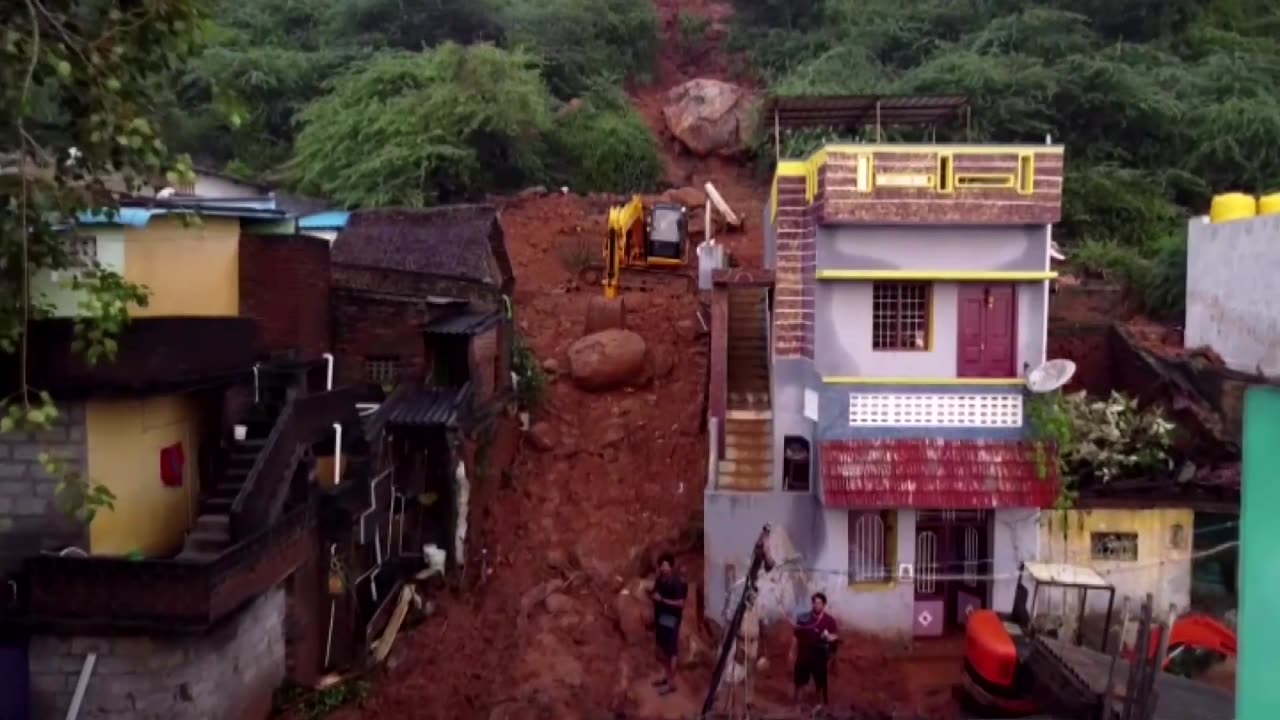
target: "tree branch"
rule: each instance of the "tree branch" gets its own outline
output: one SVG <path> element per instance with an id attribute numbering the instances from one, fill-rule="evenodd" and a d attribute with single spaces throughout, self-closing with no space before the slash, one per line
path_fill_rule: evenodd
<path id="1" fill-rule="evenodd" d="M 30 90 L 39 56 L 41 36 L 36 8 L 32 0 L 25 0 L 31 24 L 31 55 L 22 86 L 16 122 L 21 150 L 19 214 L 21 245 L 21 287 L 22 321 L 19 355 L 19 388 L 24 408 L 30 410 L 30 398 L 27 392 L 30 309 L 30 277 L 29 256 L 30 224 L 28 218 L 28 182 L 26 156 L 29 136 L 25 128 L 25 117 Z"/>

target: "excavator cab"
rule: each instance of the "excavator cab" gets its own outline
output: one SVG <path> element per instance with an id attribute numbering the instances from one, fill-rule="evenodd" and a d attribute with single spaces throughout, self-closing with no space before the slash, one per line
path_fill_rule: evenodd
<path id="1" fill-rule="evenodd" d="M 688 238 L 688 222 L 686 209 L 683 205 L 671 204 L 659 204 L 652 207 L 647 219 L 647 235 L 646 260 L 648 264 L 667 265 L 681 265 L 685 263 Z"/>

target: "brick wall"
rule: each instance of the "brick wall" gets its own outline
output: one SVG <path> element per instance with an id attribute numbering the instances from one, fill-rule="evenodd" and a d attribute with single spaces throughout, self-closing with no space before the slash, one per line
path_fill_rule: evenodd
<path id="1" fill-rule="evenodd" d="M 6 433 L 0 436 L 0 576 L 17 569 L 23 558 L 44 549 L 59 549 L 71 545 L 85 546 L 86 536 L 83 526 L 65 516 L 55 499 L 57 479 L 47 475 L 37 458 L 42 451 L 66 460 L 69 467 L 83 474 L 87 469 L 87 454 L 85 432 L 85 412 L 83 404 L 65 402 L 60 405 L 61 414 L 51 430 L 33 434 Z"/>
<path id="2" fill-rule="evenodd" d="M 818 174 L 827 187 L 820 194 L 823 205 L 821 222 L 967 224 L 1046 224 L 1058 222 L 1061 215 L 1063 153 L 1046 151 L 1034 153 L 1034 189 L 1030 194 L 1020 194 L 1015 187 L 964 188 L 958 184 L 951 192 L 940 193 L 929 187 L 886 186 L 874 184 L 870 192 L 858 191 L 858 153 L 832 151 Z M 905 183 L 909 177 L 923 182 L 928 175 L 936 174 L 938 165 L 937 151 L 873 151 L 871 172 L 875 177 L 897 176 Z M 1016 182 L 1020 154 L 992 147 L 990 153 L 957 153 L 952 156 L 955 176 L 1005 176 Z"/>
<path id="3" fill-rule="evenodd" d="M 806 200 L 804 177 L 778 177 L 776 228 L 774 323 L 774 344 L 776 357 L 794 357 L 813 358 L 813 341 L 816 258 L 816 234 L 815 211 Z"/>
<path id="4" fill-rule="evenodd" d="M 496 363 L 499 347 L 499 328 L 496 326 L 472 338 L 470 351 L 471 375 L 477 401 L 487 401 L 493 394 L 496 387 L 498 367 Z"/>
<path id="5" fill-rule="evenodd" d="M 255 720 L 268 717 L 273 690 L 283 681 L 285 669 L 285 590 L 277 588 L 259 598 L 223 625 L 205 636 L 172 638 L 140 637 L 36 636 L 31 639 L 29 653 L 32 693 L 32 720 L 61 720 L 67 711 L 86 653 L 95 652 L 98 656 L 79 717 L 83 720 L 129 719 L 136 720 Z"/>
<path id="6" fill-rule="evenodd" d="M 328 242 L 318 238 L 295 235 L 242 235 L 240 241 L 240 314 L 258 321 L 258 352 L 266 354 L 283 354 L 296 353 L 299 358 L 313 359 L 330 350 L 330 267 Z"/>
<path id="7" fill-rule="evenodd" d="M 433 311 L 426 303 L 405 299 L 372 297 L 359 291 L 335 290 L 333 297 L 333 345 L 335 357 L 335 384 L 364 384 L 363 358 L 371 356 L 394 356 L 400 358 L 402 379 L 420 383 L 425 373 L 425 345 L 423 328 L 433 316 Z"/>

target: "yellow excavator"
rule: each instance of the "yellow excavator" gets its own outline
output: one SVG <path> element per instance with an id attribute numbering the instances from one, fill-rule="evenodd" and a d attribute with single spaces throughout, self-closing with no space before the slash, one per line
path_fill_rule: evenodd
<path id="1" fill-rule="evenodd" d="M 625 326 L 625 310 L 621 296 L 622 288 L 651 290 L 674 287 L 679 292 L 693 292 L 696 288 L 696 279 L 690 271 L 687 207 L 673 203 L 659 203 L 647 207 L 640 196 L 635 196 L 627 203 L 610 209 L 601 262 L 588 265 L 578 275 L 585 285 L 601 285 L 604 295 L 592 298 L 587 309 L 586 328 L 588 333 Z"/>

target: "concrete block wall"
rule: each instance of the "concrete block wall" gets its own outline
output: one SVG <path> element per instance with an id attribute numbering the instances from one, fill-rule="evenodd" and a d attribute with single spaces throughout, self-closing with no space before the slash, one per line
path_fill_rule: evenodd
<path id="1" fill-rule="evenodd" d="M 0 433 L 0 577 L 17 569 L 24 557 L 43 550 L 59 549 L 72 545 L 84 547 L 87 540 L 84 526 L 68 517 L 61 511 L 55 497 L 58 478 L 49 476 L 38 459 L 42 451 L 62 458 L 70 469 L 83 474 L 87 473 L 86 417 L 83 403 L 59 403 L 60 416 L 51 429 L 35 433 Z"/>
<path id="2" fill-rule="evenodd" d="M 256 720 L 269 715 L 273 690 L 285 679 L 285 632 L 286 592 L 281 586 L 265 594 L 206 636 L 165 638 L 153 637 L 37 636 L 30 640 L 29 661 L 32 689 L 32 720 L 61 720 L 68 709 L 86 654 L 97 653 L 96 663 L 79 716 L 81 720 Z"/>

